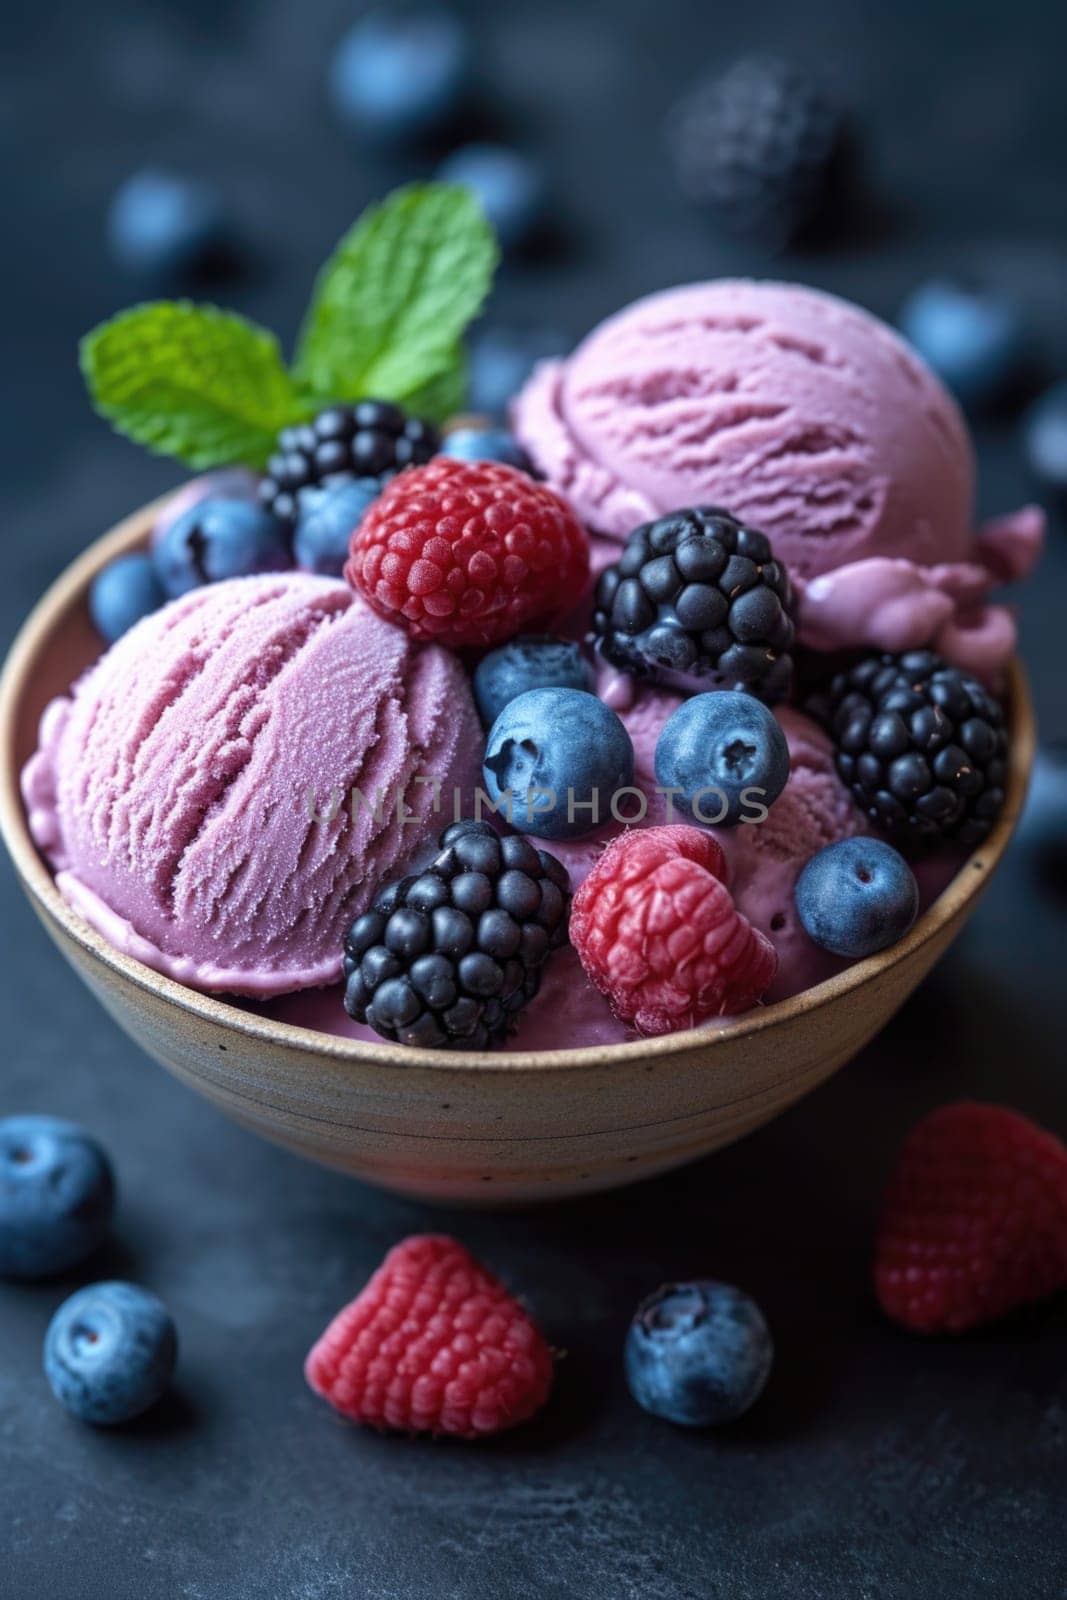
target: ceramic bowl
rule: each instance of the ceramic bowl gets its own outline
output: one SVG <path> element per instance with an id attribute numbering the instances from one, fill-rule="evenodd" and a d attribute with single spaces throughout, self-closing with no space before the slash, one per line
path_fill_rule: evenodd
<path id="1" fill-rule="evenodd" d="M 1008 844 L 1024 797 L 1034 746 L 1032 711 L 1022 668 L 1011 673 L 1012 740 L 1008 800 L 998 826 L 902 942 L 810 990 L 721 1027 L 603 1048 L 497 1054 L 431 1052 L 350 1041 L 266 1019 L 178 984 L 114 950 L 63 901 L 29 836 L 18 790 L 19 769 L 35 746 L 39 713 L 100 651 L 85 605 L 91 579 L 111 557 L 144 544 L 158 507 L 148 506 L 97 542 L 59 578 L 30 615 L 11 652 L 0 685 L 0 826 L 25 892 L 55 944 L 109 1012 L 146 1053 L 237 1121 L 296 1152 L 381 1186 L 429 1200 L 486 1206 L 558 1198 L 622 1184 L 672 1168 L 728 1144 L 771 1119 L 850 1060 L 906 1000 L 965 924 Z"/>

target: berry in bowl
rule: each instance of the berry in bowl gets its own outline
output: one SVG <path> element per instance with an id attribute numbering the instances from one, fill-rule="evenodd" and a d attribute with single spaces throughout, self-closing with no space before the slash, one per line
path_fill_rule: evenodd
<path id="1" fill-rule="evenodd" d="M 130 437 L 176 455 L 202 475 L 97 541 L 45 596 L 18 639 L 3 677 L 0 819 L 29 898 L 63 953 L 145 1050 L 245 1124 L 310 1156 L 403 1192 L 477 1205 L 607 1188 L 676 1165 L 754 1129 L 848 1061 L 902 1003 L 961 927 L 1008 842 L 1025 788 L 1034 734 L 1010 616 L 988 592 L 1027 573 L 1040 551 L 1041 513 L 1028 509 L 972 533 L 973 456 L 958 408 L 904 343 L 858 308 L 793 285 L 717 282 L 652 296 L 597 328 L 569 359 L 542 364 L 514 400 L 510 436 L 463 418 L 463 448 L 449 452 L 449 419 L 463 404 L 458 341 L 486 294 L 496 252 L 481 215 L 462 190 L 431 186 L 403 191 L 354 227 L 323 274 L 291 367 L 269 333 L 213 308 L 157 303 L 116 318 L 86 340 L 82 361 L 96 406 Z M 401 284 L 383 266 L 381 243 L 415 251 L 420 269 Z"/>

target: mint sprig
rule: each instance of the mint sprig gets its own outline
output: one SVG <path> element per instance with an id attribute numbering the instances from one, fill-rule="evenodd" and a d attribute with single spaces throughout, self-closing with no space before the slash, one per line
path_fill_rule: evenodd
<path id="1" fill-rule="evenodd" d="M 239 462 L 257 469 L 264 467 L 280 428 L 309 418 L 324 405 L 372 397 L 394 401 L 435 422 L 462 408 L 466 384 L 462 335 L 485 301 L 498 257 L 494 237 L 475 200 L 461 187 L 432 184 L 404 188 L 364 215 L 344 237 L 320 274 L 305 318 L 292 371 L 287 370 L 275 335 L 242 317 L 210 305 L 162 301 L 137 306 L 98 326 L 82 340 L 79 360 L 94 406 L 119 432 L 154 451 L 176 457 L 197 470 Z"/>
<path id="2" fill-rule="evenodd" d="M 239 461 L 257 469 L 265 464 L 279 429 L 309 412 L 285 366 L 275 337 L 266 330 L 233 313 L 182 301 L 150 303 L 132 308 L 97 327 L 81 341 L 79 360 L 95 406 L 120 432 L 157 453 L 175 456 L 198 470 Z"/>
<path id="3" fill-rule="evenodd" d="M 461 186 L 438 184 L 409 186 L 365 213 L 343 238 L 319 275 L 298 345 L 293 371 L 311 392 L 346 402 L 373 395 L 407 404 L 430 385 L 455 376 L 462 334 L 481 308 L 490 287 L 498 257 L 494 235 L 473 195 Z"/>

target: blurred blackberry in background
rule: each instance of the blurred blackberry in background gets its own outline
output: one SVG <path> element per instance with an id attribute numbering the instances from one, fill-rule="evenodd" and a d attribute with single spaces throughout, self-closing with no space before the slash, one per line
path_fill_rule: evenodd
<path id="1" fill-rule="evenodd" d="M 772 248 L 782 248 L 810 225 L 826 209 L 838 185 L 845 151 L 845 119 L 840 109 L 800 67 L 772 57 L 753 56 L 740 59 L 723 74 L 705 80 L 679 102 L 668 121 L 668 141 L 681 185 L 690 197 L 708 208 L 730 232 L 755 236 Z"/>
<path id="2" fill-rule="evenodd" d="M 763 533 L 743 526 L 729 512 L 714 507 L 697 507 L 671 513 L 630 533 L 619 560 L 603 570 L 595 591 L 593 633 L 597 649 L 606 660 L 622 670 L 694 691 L 724 688 L 749 692 L 770 703 L 787 697 L 793 678 L 793 589 L 786 567 L 774 558 L 771 543 Z"/>
<path id="3" fill-rule="evenodd" d="M 278 435 L 276 453 L 267 461 L 267 473 L 260 485 L 260 501 L 281 520 L 292 525 L 300 514 L 300 491 L 339 483 L 354 478 L 386 479 L 410 466 L 427 462 L 440 448 L 440 435 L 430 422 L 408 417 L 401 408 L 389 402 L 366 400 L 350 406 L 332 406 L 319 413 L 312 422 L 285 428 Z"/>
<path id="4" fill-rule="evenodd" d="M 345 1008 L 349 1015 L 396 1043 L 417 1047 L 483 1049 L 506 1032 L 510 1018 L 538 992 L 543 967 L 553 950 L 567 942 L 570 893 L 569 873 L 557 859 L 518 835 L 500 837 L 488 822 L 467 820 L 450 825 L 440 837 L 438 853 L 427 867 L 382 889 L 371 908 L 353 923 L 344 939 Z"/>
<path id="5" fill-rule="evenodd" d="M 872 656 L 836 677 L 822 706 L 835 742 L 837 769 L 862 810 L 880 830 L 905 849 L 920 850 L 951 840 L 970 850 L 987 836 L 1004 803 L 1008 744 L 1003 707 L 982 685 L 929 650 Z"/>

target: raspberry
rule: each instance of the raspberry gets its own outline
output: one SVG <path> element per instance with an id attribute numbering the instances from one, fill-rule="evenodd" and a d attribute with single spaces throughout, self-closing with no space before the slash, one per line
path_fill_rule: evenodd
<path id="1" fill-rule="evenodd" d="M 440 456 L 426 466 L 412 468 L 394 480 L 364 517 L 353 537 L 344 576 L 382 616 L 403 626 L 413 638 L 434 640 L 453 647 L 493 645 L 573 604 L 587 583 L 589 563 L 588 538 L 574 513 L 559 495 L 512 466 L 485 462 L 468 463 Z"/>
<path id="2" fill-rule="evenodd" d="M 775 976 L 777 958 L 772 944 L 738 912 L 724 883 L 725 857 L 714 836 L 691 826 L 671 825 L 622 834 L 610 844 L 574 898 L 570 937 L 592 982 L 608 997 L 619 1017 L 647 1035 L 674 1032 L 715 1016 L 743 1011 L 755 1004 Z"/>
<path id="3" fill-rule="evenodd" d="M 524 1422 L 544 1405 L 554 1380 L 552 1356 L 542 1334 L 523 1307 L 455 1240 L 443 1235 L 413 1235 L 393 1248 L 360 1294 L 337 1314 L 308 1354 L 304 1373 L 311 1388 L 348 1419 L 379 1428 L 478 1438 Z"/>
<path id="4" fill-rule="evenodd" d="M 1067 1286 L 1067 1149 L 1061 1141 L 1019 1114 L 1000 1106 L 962 1102 L 939 1108 L 919 1122 L 905 1140 L 886 1194 L 876 1251 L 874 1278 L 877 1297 L 886 1314 L 912 1331 L 957 1333 L 992 1320 Z"/>

